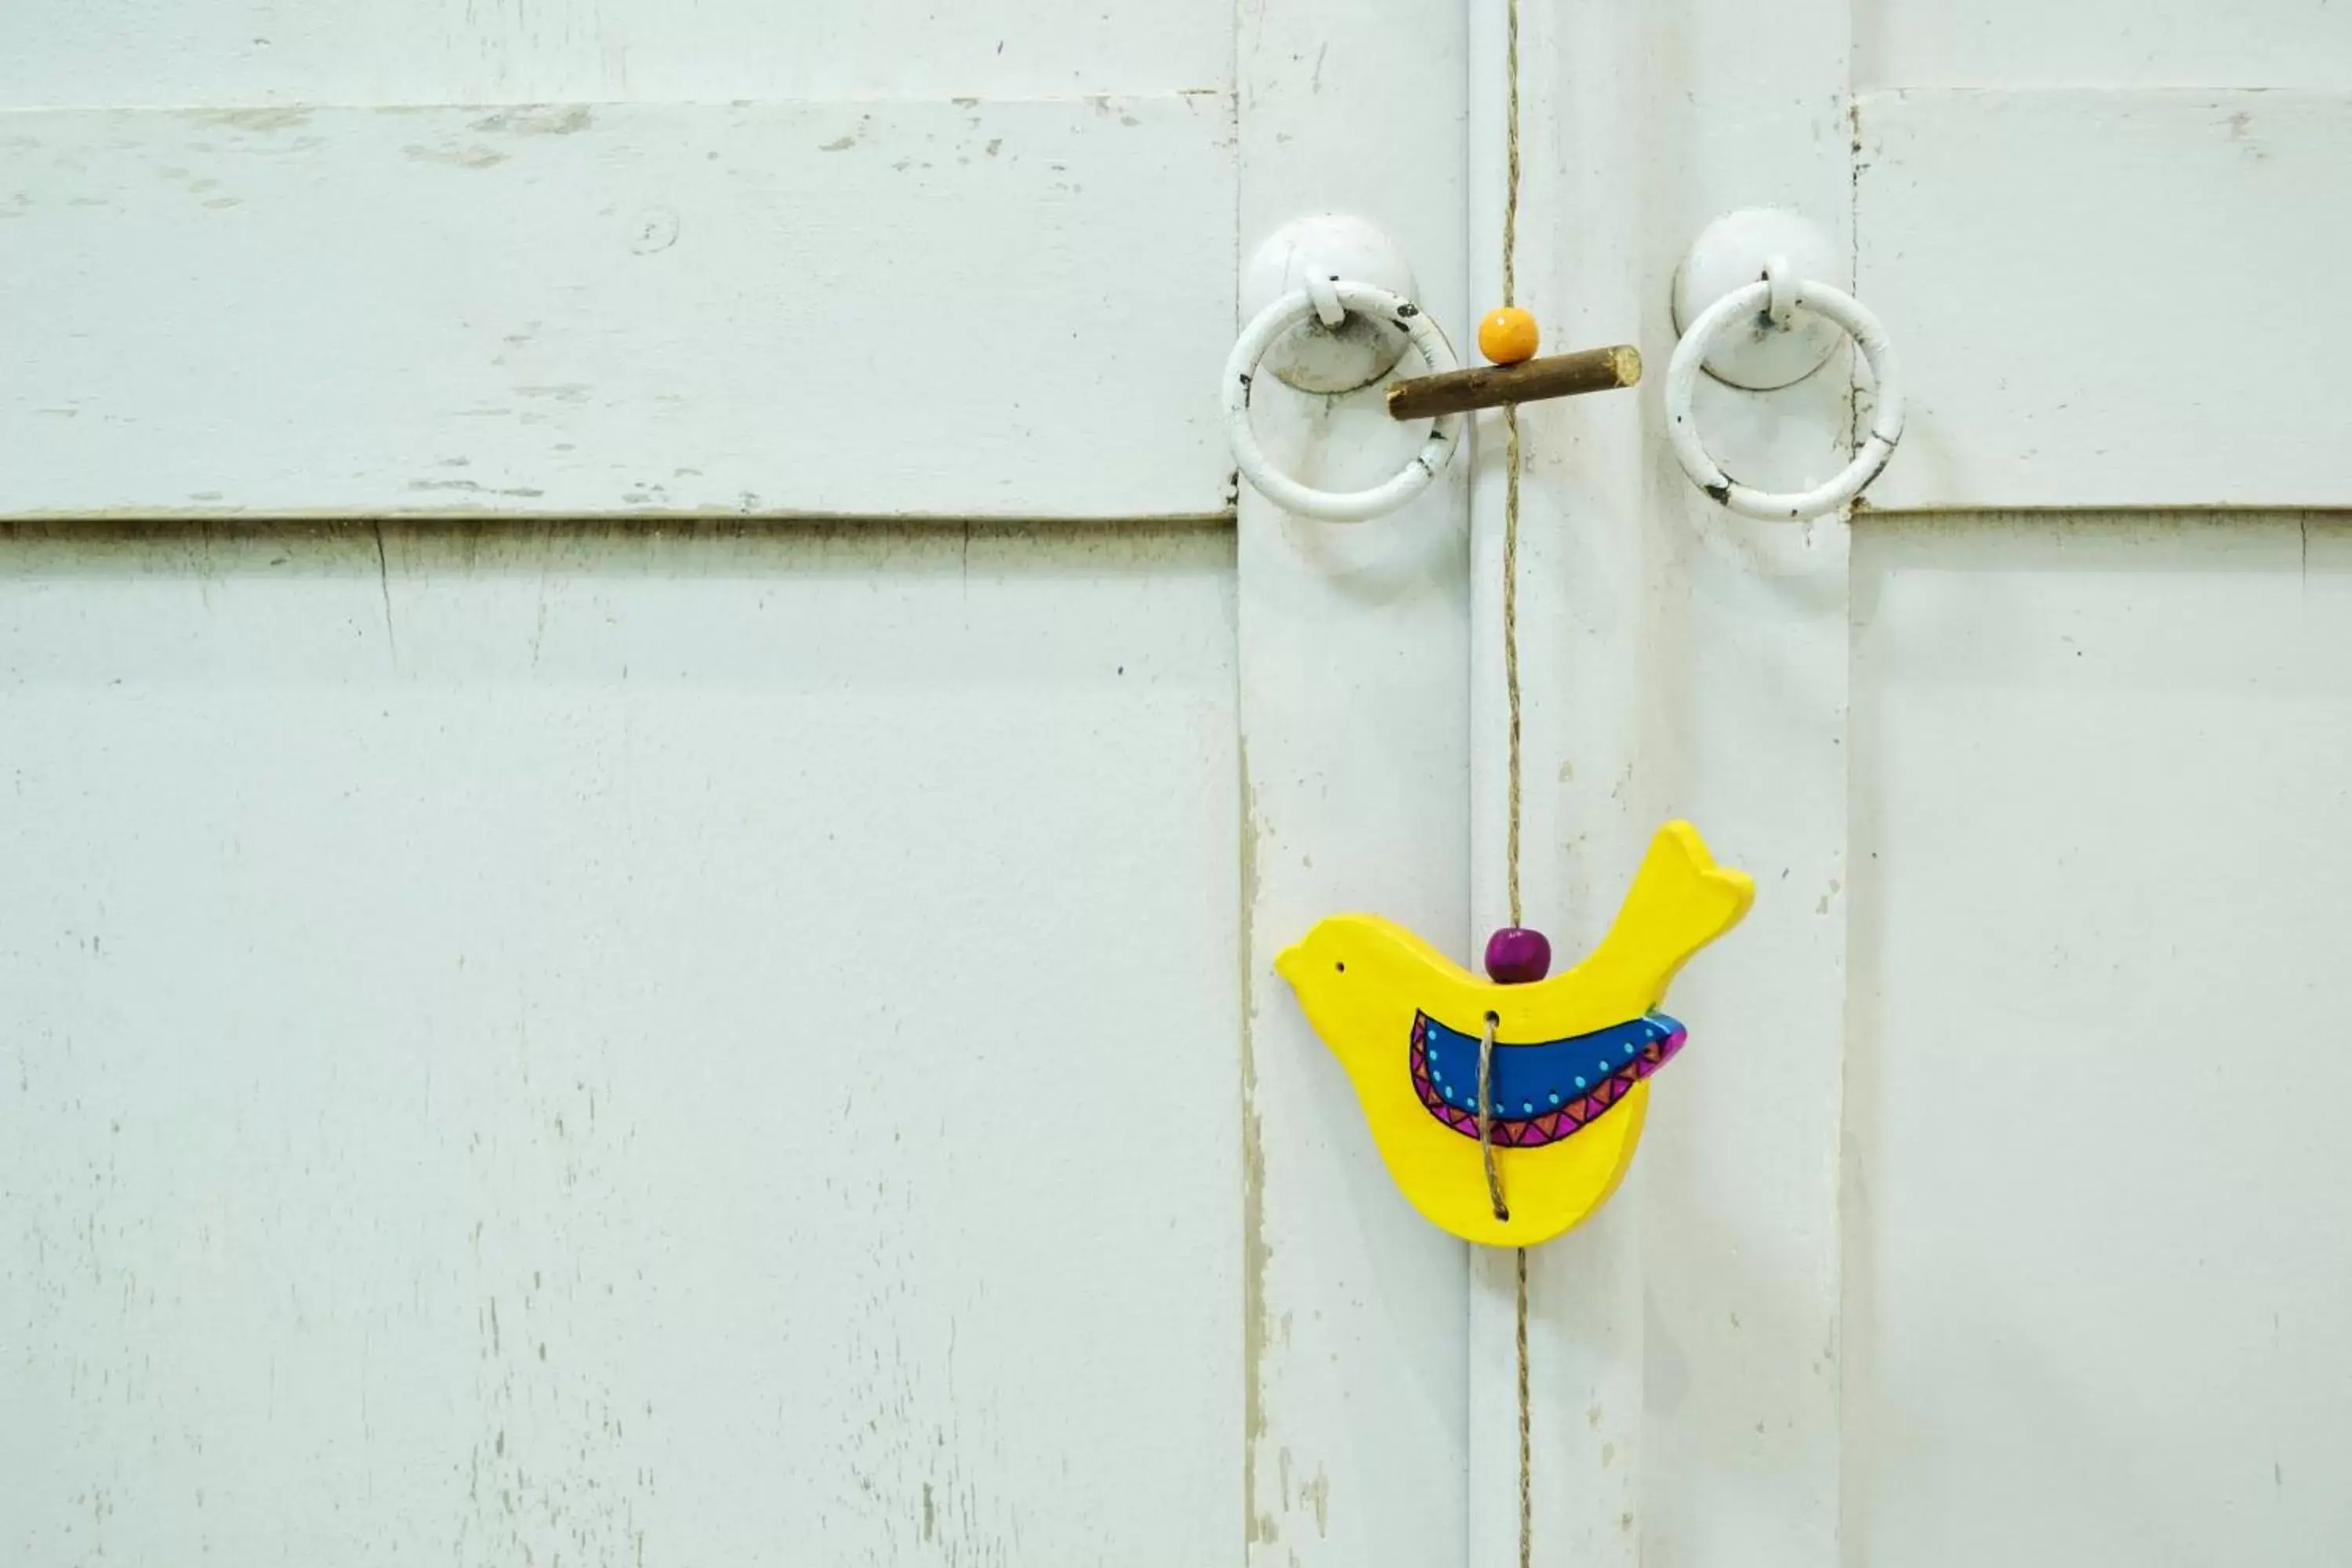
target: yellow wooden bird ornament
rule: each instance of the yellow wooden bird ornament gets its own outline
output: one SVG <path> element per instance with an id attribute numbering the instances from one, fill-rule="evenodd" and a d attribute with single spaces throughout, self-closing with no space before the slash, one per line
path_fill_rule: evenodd
<path id="1" fill-rule="evenodd" d="M 1741 920 L 1754 896 L 1750 878 L 1717 866 L 1690 824 L 1672 821 L 1656 834 L 1609 932 L 1582 963 L 1549 980 L 1549 945 L 1538 931 L 1498 931 L 1486 954 L 1491 982 L 1477 979 L 1407 930 L 1373 915 L 1329 917 L 1276 961 L 1312 1025 L 1348 1071 L 1382 1157 L 1397 1185 L 1427 1219 L 1477 1244 L 1528 1247 L 1578 1225 L 1612 1194 L 1630 1163 L 1643 1131 L 1651 1076 L 1682 1047 L 1683 1026 L 1654 1010 L 1685 962 Z"/>

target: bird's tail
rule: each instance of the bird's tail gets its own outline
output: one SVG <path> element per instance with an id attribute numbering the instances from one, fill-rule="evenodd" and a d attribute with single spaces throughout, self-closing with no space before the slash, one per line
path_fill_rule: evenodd
<path id="1" fill-rule="evenodd" d="M 1754 881 L 1745 873 L 1717 866 L 1697 832 L 1688 822 L 1673 821 L 1656 833 L 1610 931 L 1581 966 L 1597 979 L 1613 977 L 1651 993 L 1644 1005 L 1655 1005 L 1680 968 L 1699 950 L 1738 923 L 1753 900 Z"/>

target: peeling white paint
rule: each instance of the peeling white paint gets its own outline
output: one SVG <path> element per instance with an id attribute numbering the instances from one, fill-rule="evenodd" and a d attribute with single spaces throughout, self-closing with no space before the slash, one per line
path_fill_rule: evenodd
<path id="1" fill-rule="evenodd" d="M 0 529 L 0 1458 L 11 1563 L 411 1560 L 509 1565 L 755 1561 L 787 1544 L 829 1563 L 1197 1564 L 1233 1558 L 1242 1397 L 1235 704 L 1230 528 L 987 529 L 143 525 Z"/>
<path id="2" fill-rule="evenodd" d="M 32 110 L 7 119 L 43 150 L 12 163 L 12 264 L 0 269 L 0 310 L 14 324 L 0 407 L 0 516 L 121 516 L 171 510 L 206 491 L 248 515 L 412 515 L 448 505 L 415 489 L 417 468 L 453 452 L 473 464 L 473 510 L 566 517 L 614 511 L 1028 518 L 1206 515 L 1225 510 L 1229 458 L 1205 398 L 1232 331 L 1235 212 L 1232 100 L 1222 116 L 1166 94 L 1113 100 L 1135 127 L 1106 122 L 1087 102 L 614 104 L 415 110 Z M 694 469 L 656 496 L 637 477 Z M 88 407 L 106 417 L 60 420 L 48 410 Z"/>

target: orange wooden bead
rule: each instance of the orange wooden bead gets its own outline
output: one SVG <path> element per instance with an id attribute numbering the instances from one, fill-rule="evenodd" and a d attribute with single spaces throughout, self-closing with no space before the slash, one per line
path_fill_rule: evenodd
<path id="1" fill-rule="evenodd" d="M 1528 310 L 1515 307 L 1504 307 L 1488 313 L 1478 325 L 1478 343 L 1481 352 L 1489 362 L 1498 364 L 1514 364 L 1534 357 L 1541 337 L 1536 319 Z"/>

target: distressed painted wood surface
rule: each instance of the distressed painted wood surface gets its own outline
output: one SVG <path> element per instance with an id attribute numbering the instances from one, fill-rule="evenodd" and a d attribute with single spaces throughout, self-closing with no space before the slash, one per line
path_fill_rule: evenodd
<path id="1" fill-rule="evenodd" d="M 1249 1445 L 1243 1463 L 1248 1563 L 1255 1568 L 1360 1568 L 1375 1562 L 1447 1566 L 1465 1562 L 1465 1247 L 1422 1220 L 1389 1182 L 1346 1079 L 1271 965 L 1276 952 L 1335 910 L 1373 909 L 1468 946 L 1465 515 L 1459 465 L 1403 510 L 1369 523 L 1333 525 L 1291 520 L 1244 486 L 1238 500 L 1239 633 L 1245 834 L 1244 1018 L 1249 1068 L 1242 1107 L 1249 1163 Z M 1330 0 L 1276 0 L 1240 10 L 1242 254 L 1296 216 L 1328 209 L 1368 217 L 1398 241 L 1417 272 L 1421 300 L 1462 344 L 1473 316 L 1463 284 L 1464 43 L 1458 14 L 1401 22 Z M 1308 483 L 1346 490 L 1392 474 L 1418 446 L 1423 428 L 1390 420 L 1378 385 L 1338 398 L 1307 397 L 1276 384 L 1253 400 L 1266 452 Z"/>
<path id="2" fill-rule="evenodd" d="M 1305 1243 L 1242 1226 L 1234 542 L 1225 531 L 163 528 L 0 531 L 0 1552 L 12 1563 L 1036 1563 L 1231 1561 L 1243 1531 L 1244 1259 Z M 1328 1326 L 1297 1300 L 1296 1353 L 1329 1362 Z M 1332 1483 L 1335 1521 L 1377 1507 Z"/>
<path id="3" fill-rule="evenodd" d="M 298 6 L 255 0 L 14 0 L 0 15 L 0 105 L 70 107 L 519 102 L 550 100 L 726 102 L 731 100 L 1017 98 L 1174 92 L 1228 87 L 1233 78 L 1234 8 L 1201 0 L 1110 8 L 1087 0 L 870 0 L 853 5 L 777 5 L 755 0 L 307 0 Z"/>
<path id="4" fill-rule="evenodd" d="M 2243 1563 L 2313 1568 L 2342 1563 L 2352 1523 L 2341 1466 L 2352 1445 L 2352 1341 L 2343 1330 L 2352 1276 L 2340 1109 L 2352 1095 L 2342 951 L 2352 858 L 2343 829 L 2352 746 L 2352 537 L 2340 515 L 2089 516 L 1887 520 L 1861 527 L 1854 552 L 1853 1057 L 1849 1080 L 1847 1561 L 1906 1568 Z"/>
<path id="5" fill-rule="evenodd" d="M 2069 0 L 2061 5 L 2021 0 L 1861 0 L 1854 7 L 1854 80 L 1862 87 L 1987 87 L 2002 89 L 2105 87 L 2352 88 L 2352 14 L 2336 0 L 2250 0 L 2222 9 L 2205 0 Z"/>
<path id="6" fill-rule="evenodd" d="M 1816 1568 L 1837 1554 L 1837 1145 L 1843 1005 L 1845 528 L 1764 527 L 1724 513 L 1690 487 L 1664 448 L 1657 379 L 1635 390 L 1521 410 L 1526 458 L 1518 624 L 1524 687 L 1526 913 L 1571 957 L 1597 940 L 1648 837 L 1667 816 L 1687 816 L 1723 860 L 1756 875 L 1759 898 L 1746 922 L 1676 980 L 1674 1007 L 1694 1032 L 1688 1054 L 1654 1092 L 1643 1147 L 1625 1186 L 1595 1221 L 1530 1258 L 1535 1562 L 1705 1568 L 1729 1562 Z M 1843 111 L 1847 7 L 1831 1 L 1775 11 L 1694 0 L 1664 7 L 1527 4 L 1521 45 L 1527 169 L 1519 230 L 1519 294 L 1557 342 L 1633 341 L 1653 366 L 1670 358 L 1669 280 L 1688 240 L 1719 213 L 1749 205 L 1793 205 L 1841 235 L 1850 196 Z M 1512 1262 L 1481 1257 L 1474 1303 L 1473 1562 L 1496 1568 L 1517 1563 Z M 1766 398 L 1703 382 L 1699 405 L 1712 441 L 1778 486 L 1817 482 L 1843 464 L 1851 403 L 1843 359 L 1832 374 Z M 1503 850 L 1500 428 L 1486 422 L 1477 484 L 1481 806 L 1474 846 L 1483 924 L 1501 924 Z M 1482 246 L 1500 240 L 1500 190 L 1483 207 Z"/>
<path id="7" fill-rule="evenodd" d="M 138 1010 L 58 989 L 85 1107 L 124 1099 L 142 1049 L 193 1036 L 299 1073 L 273 1107 L 205 1085 L 275 1208 L 241 1218 L 234 1279 L 162 1217 L 216 1150 L 170 1143 L 152 1099 L 128 1121 L 162 1150 L 86 1203 L 78 1183 L 116 1147 L 80 1108 L 59 1114 L 31 1189 L 80 1205 L 97 1264 L 12 1277 L 62 1352 L 17 1408 L 71 1409 L 65 1427 L 4 1426 L 40 1492 L 44 1545 L 152 1556 L 191 1539 L 262 1563 L 343 1554 L 755 1558 L 782 1542 L 838 1562 L 1461 1561 L 1463 1254 L 1386 1192 L 1343 1087 L 1265 967 L 1279 931 L 1352 900 L 1465 931 L 1460 492 L 1345 538 L 1243 509 L 1238 572 L 1205 536 L 917 535 L 712 536 L 715 556 L 601 525 L 629 514 L 1197 517 L 1234 508 L 1209 389 L 1234 325 L 1235 198 L 1253 233 L 1327 205 L 1367 213 L 1406 240 L 1430 299 L 1462 321 L 1458 43 L 1306 0 L 1234 8 L 875 7 L 815 22 L 793 6 L 594 5 L 64 6 L 41 0 L 0 20 L 0 122 L 17 138 L 5 169 L 42 183 L 0 221 L 44 247 L 2 302 L 50 334 L 33 354 L 74 393 L 0 414 L 0 510 L 393 515 L 383 532 L 184 525 L 125 566 L 135 533 L 28 533 L 0 547 L 44 616 L 26 646 L 40 683 L 97 690 L 70 657 L 95 626 L 139 668 L 91 725 L 42 710 L 43 790 L 78 812 L 42 870 L 66 905 L 103 873 L 108 952 L 140 921 Z M 969 1050 L 948 1119 L 897 1111 L 886 1065 L 854 1060 L 845 1097 L 921 1146 L 909 1157 L 844 1121 L 787 1122 L 792 1058 L 762 1055 L 787 1000 L 829 1041 L 877 1026 L 928 1062 Z M 1377 391 L 1354 405 L 1267 400 L 1265 434 L 1327 481 L 1391 461 Z M 584 529 L 442 532 L 398 518 L 478 510 L 588 515 Z M 1195 737 L 1170 769 L 1166 703 L 1133 705 L 1139 648 Z M 961 933 L 908 988 L 909 910 Z M 576 1132 L 583 1089 L 627 1146 L 572 1158 Z M 152 1367 L 177 1331 L 219 1329 L 217 1363 Z M 427 1192 L 341 1163 L 345 1127 Z M 304 1029 L 324 1026 L 361 1081 L 299 1055 Z M 990 1110 L 1040 1138 L 1074 1119 L 1070 1141 L 1002 1152 Z M 76 437 L 94 374 L 126 426 Z M 310 1465 L 323 1478 L 290 1511 L 264 1481 Z M 293 866 L 351 863 L 328 908 Z M 441 1066 L 434 1100 L 405 1099 L 411 1052 Z M 1087 1077 L 1065 1104 L 1033 1096 L 1054 1069 Z M 1204 1083 L 1220 1106 L 1205 1158 L 1192 1121 Z M 163 1251 L 110 1321 L 126 1264 Z M 92 871 L 64 846 L 121 841 Z M 117 770 L 146 742 L 175 764 Z"/>
<path id="8" fill-rule="evenodd" d="M 1209 396 L 1234 319 L 1234 150 L 1231 99 L 1209 92 L 1049 101 L 0 113 L 8 266 L 0 269 L 0 308 L 15 323 L 0 403 L 0 515 L 879 515 L 1090 517 L 1215 514 L 1228 507 L 1231 465 Z"/>
<path id="9" fill-rule="evenodd" d="M 2226 1072 L 2201 1055 L 2237 1021 L 2216 969 L 2243 969 L 2306 1040 L 2341 1011 L 2321 955 L 2336 918 L 2328 595 L 2338 530 L 2241 513 L 2084 544 L 2062 516 L 1992 518 L 1975 554 L 1962 517 L 1876 519 L 1884 550 L 1849 588 L 1848 528 L 1744 524 L 1696 498 L 1664 452 L 1649 397 L 1522 410 L 1528 460 L 1519 619 L 1526 688 L 1528 914 L 1572 952 L 1593 934 L 1612 864 L 1664 814 L 1687 815 L 1760 881 L 1754 916 L 1678 984 L 1694 1053 L 1655 1096 L 1643 1159 L 1602 1219 L 1533 1258 L 1534 1560 L 1639 1564 L 2332 1562 L 2347 1530 L 2333 1489 L 2293 1488 L 2340 1452 L 2344 1346 L 2325 1314 L 2347 1270 L 2321 1199 L 2341 1165 L 2324 1141 L 2337 1068 L 2300 1056 L 2281 1072 L 2298 1106 L 2258 1138 L 2269 1102 L 2208 1114 Z M 1916 403 L 1910 435 L 1873 505 L 2076 507 L 2119 493 L 2169 504 L 2347 499 L 2347 468 L 2323 444 L 2344 401 L 2312 357 L 2336 288 L 2315 271 L 2342 244 L 2316 199 L 2351 130 L 2327 93 L 2091 91 L 2090 42 L 2147 44 L 2112 80 L 2339 86 L 2316 7 L 2267 6 L 2279 32 L 2171 7 L 2077 7 L 2037 28 L 1959 36 L 2005 6 L 1889 4 L 1870 8 L 1527 6 L 1519 297 L 1563 340 L 1619 336 L 1633 315 L 1653 363 L 1671 349 L 1666 279 L 1692 234 L 1734 206 L 1792 205 L 1854 246 L 1859 297 L 1889 321 Z M 1473 1294 L 1472 1563 L 1517 1562 L 1510 1259 L 1477 1258 Z M 1500 478 L 1487 421 L 1475 492 L 1475 865 L 1481 924 L 1501 921 Z M 1808 384 L 1764 395 L 1701 385 L 1709 438 L 1798 482 L 1843 462 L 1853 402 L 1844 357 Z M 2063 1051 L 2046 1102 L 1964 1070 L 1994 1036 Z M 2063 90 L 1849 94 L 1848 72 L 1899 87 L 2000 70 L 2001 50 Z M 1486 121 L 1488 189 L 1473 219 L 1500 228 L 1499 125 Z M 2265 894 L 2300 856 L 2318 861 L 2309 884 Z M 2205 336 L 2243 354 L 2214 368 L 2196 357 Z M 1491 50 L 1473 80 L 1500 79 L 1499 5 Z"/>
<path id="10" fill-rule="evenodd" d="M 2342 341 L 2352 325 L 2336 259 L 2352 247 L 2352 211 L 2330 197 L 2352 142 L 2352 98 L 2340 93 L 2086 90 L 1874 92 L 1859 99 L 1854 219 L 1859 296 L 1885 321 L 1901 357 L 1911 408 L 1901 454 L 1865 499 L 1874 509 L 2341 505 L 2352 486 L 2332 363 L 2315 345 Z"/>

